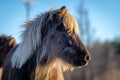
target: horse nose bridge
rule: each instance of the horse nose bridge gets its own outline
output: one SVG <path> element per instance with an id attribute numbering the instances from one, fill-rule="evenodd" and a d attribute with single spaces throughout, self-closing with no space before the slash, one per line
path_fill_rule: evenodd
<path id="1" fill-rule="evenodd" d="M 73 37 L 75 38 L 71 39 L 73 44 L 72 48 L 73 46 L 73 48 L 76 52 L 77 53 L 81 55 L 81 56 L 87 60 L 90 60 L 91 56 L 90 58 L 90 54 L 88 50 L 85 46 L 81 41 L 79 37 L 79 36 L 76 35 L 76 36 Z"/>
<path id="2" fill-rule="evenodd" d="M 80 40 L 76 42 L 78 43 L 76 44 L 74 44 L 74 48 L 76 51 L 76 53 L 80 54 L 83 59 L 87 61 L 89 61 L 91 58 L 90 54 L 88 50 Z"/>

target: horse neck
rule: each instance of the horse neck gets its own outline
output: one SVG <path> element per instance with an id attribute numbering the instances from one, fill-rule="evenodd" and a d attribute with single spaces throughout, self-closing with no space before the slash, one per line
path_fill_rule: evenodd
<path id="1" fill-rule="evenodd" d="M 61 68 L 57 65 L 55 64 L 50 64 L 52 65 L 41 66 L 43 67 L 39 66 L 37 67 L 36 70 L 35 76 L 35 80 L 64 80 L 63 75 Z"/>

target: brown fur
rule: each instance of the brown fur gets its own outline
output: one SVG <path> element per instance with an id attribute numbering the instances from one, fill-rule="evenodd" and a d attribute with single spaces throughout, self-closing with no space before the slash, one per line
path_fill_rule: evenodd
<path id="1" fill-rule="evenodd" d="M 1 80 L 2 71 L 2 67 L 4 63 L 4 61 L 6 57 L 9 52 L 16 44 L 16 42 L 14 38 L 10 36 L 2 35 L 0 37 L 0 80 Z"/>
<path id="2" fill-rule="evenodd" d="M 5 58 L 8 53 L 16 44 L 16 42 L 14 38 L 10 36 L 3 35 L 1 36 L 0 37 L 0 67 L 3 65 L 4 61 Z"/>

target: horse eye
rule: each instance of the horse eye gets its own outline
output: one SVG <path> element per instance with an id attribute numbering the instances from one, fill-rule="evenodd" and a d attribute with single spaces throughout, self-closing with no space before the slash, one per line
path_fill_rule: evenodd
<path id="1" fill-rule="evenodd" d="M 69 40 L 69 45 L 72 46 L 72 42 L 73 41 Z"/>

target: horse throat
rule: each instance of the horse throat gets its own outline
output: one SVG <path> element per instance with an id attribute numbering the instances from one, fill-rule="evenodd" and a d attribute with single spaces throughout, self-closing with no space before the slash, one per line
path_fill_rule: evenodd
<path id="1" fill-rule="evenodd" d="M 42 66 L 37 66 L 36 70 L 35 71 L 35 80 L 64 80 L 62 71 L 60 67 L 58 65 L 54 64 L 52 65 L 47 65 L 40 67 Z"/>

